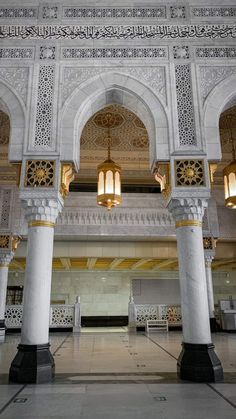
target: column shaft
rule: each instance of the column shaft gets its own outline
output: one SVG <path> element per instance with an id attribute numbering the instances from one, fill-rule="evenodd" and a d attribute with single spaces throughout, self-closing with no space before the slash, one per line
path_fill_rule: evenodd
<path id="1" fill-rule="evenodd" d="M 8 267 L 7 265 L 4 265 L 0 266 L 0 335 L 2 340 L 4 341 L 5 331 L 5 316 L 6 298 L 7 292 L 8 272 Z"/>
<path id="2" fill-rule="evenodd" d="M 28 240 L 27 259 L 25 276 L 24 297 L 23 320 L 21 338 L 21 343 L 25 345 L 35 345 L 48 343 L 49 337 L 49 318 L 52 264 L 53 244 L 53 238 L 54 232 L 53 228 L 36 226 L 37 227 L 29 227 L 28 236 Z"/>
<path id="3" fill-rule="evenodd" d="M 209 316 L 210 318 L 214 318 L 215 317 L 214 312 L 214 295 L 213 288 L 212 275 L 211 262 L 207 261 L 206 260 L 205 266 L 206 276 L 207 292 L 208 298 Z"/>
<path id="4" fill-rule="evenodd" d="M 5 313 L 6 299 L 7 290 L 8 274 L 8 266 L 6 266 L 2 265 L 4 266 L 0 266 L 0 320 L 4 320 Z"/>
<path id="5" fill-rule="evenodd" d="M 176 229 L 179 259 L 180 283 L 182 309 L 183 323 L 183 341 L 189 343 L 202 343 L 206 344 L 211 342 L 211 338 L 209 322 L 208 307 L 205 272 L 203 247 L 202 242 L 202 231 L 201 226 L 184 226 Z"/>

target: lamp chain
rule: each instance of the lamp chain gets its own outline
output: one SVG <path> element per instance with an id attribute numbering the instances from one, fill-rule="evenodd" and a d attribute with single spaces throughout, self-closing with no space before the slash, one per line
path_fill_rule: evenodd
<path id="1" fill-rule="evenodd" d="M 111 160 L 111 143 L 110 130 L 110 126 L 108 126 L 108 160 Z"/>

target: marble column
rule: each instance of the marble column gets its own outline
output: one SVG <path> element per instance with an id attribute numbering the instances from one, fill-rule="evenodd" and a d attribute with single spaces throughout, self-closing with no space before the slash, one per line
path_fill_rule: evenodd
<path id="1" fill-rule="evenodd" d="M 136 308 L 134 302 L 134 300 L 132 294 L 131 294 L 129 299 L 128 310 L 128 324 L 129 332 L 136 332 Z"/>
<path id="2" fill-rule="evenodd" d="M 50 382 L 54 376 L 54 360 L 49 348 L 49 333 L 50 299 L 52 264 L 53 249 L 54 227 L 56 219 L 62 208 L 63 200 L 58 197 L 58 199 L 46 199 L 40 198 L 30 199 L 26 199 L 22 202 L 26 210 L 25 215 L 28 222 L 28 240 L 24 292 L 23 318 L 20 344 L 19 344 L 17 353 L 11 364 L 9 378 L 11 382 L 26 383 L 37 383 Z"/>
<path id="3" fill-rule="evenodd" d="M 217 330 L 217 325 L 215 317 L 214 308 L 214 293 L 213 289 L 212 272 L 212 264 L 213 256 L 208 254 L 205 250 L 204 256 L 205 258 L 206 282 L 207 286 L 208 305 L 209 313 L 210 324 L 211 332 L 216 332 Z"/>
<path id="4" fill-rule="evenodd" d="M 207 203 L 206 199 L 194 198 L 172 198 L 169 204 L 169 209 L 175 219 L 179 265 L 180 285 L 183 331 L 183 336 L 182 351 L 177 362 L 178 374 L 181 379 L 199 382 L 214 382 L 223 380 L 223 371 L 220 361 L 214 351 L 214 346 L 211 341 L 206 281 L 202 232 L 202 219 Z"/>
<path id="5" fill-rule="evenodd" d="M 0 338 L 2 342 L 4 341 L 5 337 L 5 318 L 6 298 L 7 293 L 8 273 L 8 268 L 14 254 L 13 252 L 8 252 L 10 253 L 0 254 Z"/>

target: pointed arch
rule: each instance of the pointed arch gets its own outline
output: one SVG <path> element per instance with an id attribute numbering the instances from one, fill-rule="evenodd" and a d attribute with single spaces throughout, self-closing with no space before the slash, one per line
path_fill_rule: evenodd
<path id="1" fill-rule="evenodd" d="M 219 122 L 220 116 L 223 110 L 227 109 L 227 104 L 233 103 L 234 97 L 236 102 L 236 75 L 232 75 L 225 79 L 214 88 L 206 100 L 204 107 L 204 130 L 207 152 L 208 160 L 221 160 L 221 148 L 219 126 Z"/>
<path id="2" fill-rule="evenodd" d="M 150 166 L 157 160 L 169 160 L 169 127 L 167 110 L 161 99 L 148 87 L 139 81 L 126 74 L 113 72 L 109 73 L 104 73 L 90 80 L 78 87 L 66 101 L 62 109 L 60 120 L 61 124 L 60 132 L 61 134 L 61 159 L 74 162 L 78 170 L 80 163 L 80 139 L 81 133 L 87 121 L 92 115 L 106 106 L 112 104 L 120 104 L 133 112 L 141 119 L 145 126 L 149 135 L 150 151 Z"/>
<path id="3" fill-rule="evenodd" d="M 9 153 L 9 161 L 21 161 L 22 159 L 24 139 L 25 139 L 25 131 L 26 123 L 25 112 L 23 108 L 22 104 L 20 100 L 17 96 L 4 82 L 0 81 L 0 108 L 3 112 L 7 113 L 10 119 L 10 130 Z"/>

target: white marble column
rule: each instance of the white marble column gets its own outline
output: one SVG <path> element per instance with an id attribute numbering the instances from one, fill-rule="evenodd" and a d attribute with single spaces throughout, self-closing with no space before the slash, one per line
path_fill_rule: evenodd
<path id="1" fill-rule="evenodd" d="M 223 377 L 221 364 L 213 350 L 214 348 L 211 342 L 207 291 L 202 232 L 202 220 L 207 203 L 206 199 L 194 198 L 173 198 L 169 204 L 169 208 L 176 222 L 176 232 L 178 252 L 182 314 L 183 330 L 183 349 L 178 361 L 178 371 L 181 378 L 193 381 L 219 381 Z M 214 358 L 215 365 L 212 365 L 212 358 Z"/>
<path id="2" fill-rule="evenodd" d="M 213 256 L 209 255 L 205 253 L 205 260 L 206 280 L 207 288 L 208 302 L 209 314 L 209 318 L 215 318 L 214 309 L 214 295 L 213 288 L 212 273 L 212 269 L 211 265 L 212 265 Z"/>
<path id="3" fill-rule="evenodd" d="M 5 318 L 6 298 L 7 293 L 8 273 L 9 263 L 10 263 L 12 259 L 14 254 L 13 252 L 8 252 L 10 253 L 0 254 L 0 335 L 1 341 L 4 341 L 5 335 Z"/>
<path id="4" fill-rule="evenodd" d="M 129 299 L 128 310 L 128 323 L 129 331 L 132 332 L 136 332 L 136 308 L 134 302 L 133 295 L 131 294 Z"/>
<path id="5" fill-rule="evenodd" d="M 18 352 L 12 363 L 10 371 L 10 380 L 16 382 L 45 382 L 49 381 L 53 378 L 54 370 L 54 363 L 53 358 L 49 350 L 49 319 L 52 264 L 53 248 L 54 226 L 57 217 L 62 208 L 63 202 L 59 195 L 57 199 L 32 198 L 24 200 L 25 216 L 28 223 L 28 240 L 24 292 L 23 319 L 20 345 L 18 347 Z"/>

